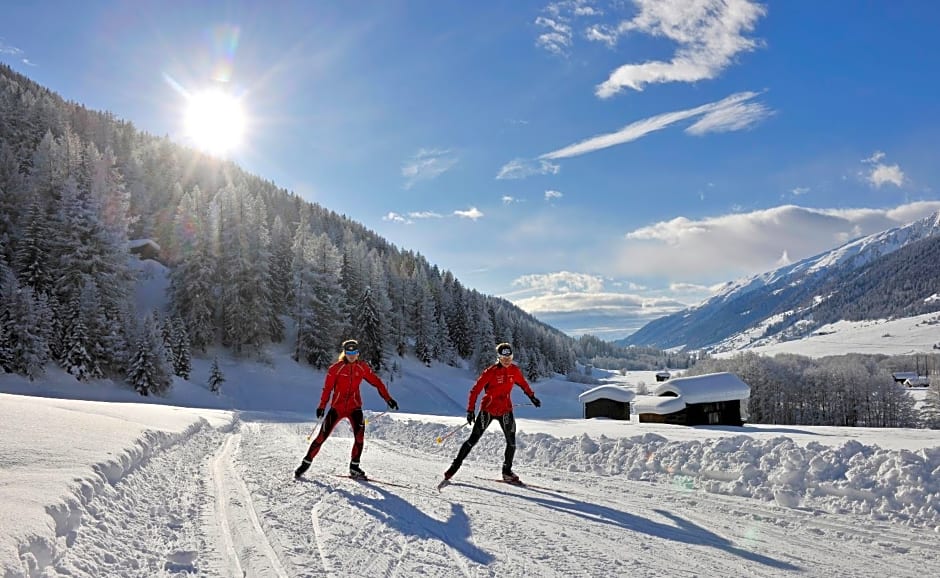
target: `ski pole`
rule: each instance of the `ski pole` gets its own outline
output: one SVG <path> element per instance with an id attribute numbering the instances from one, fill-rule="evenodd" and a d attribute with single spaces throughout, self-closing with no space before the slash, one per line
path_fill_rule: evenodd
<path id="1" fill-rule="evenodd" d="M 319 427 L 323 420 L 321 417 L 313 427 L 310 432 L 307 436 L 307 441 L 311 441 L 312 438 L 314 434 Z"/>
<path id="2" fill-rule="evenodd" d="M 527 402 L 523 403 L 519 403 L 513 404 L 513 408 L 524 406 L 534 406 L 534 404 Z"/>
<path id="3" fill-rule="evenodd" d="M 387 410 L 377 415 L 375 415 L 370 418 L 365 419 L 363 423 L 367 424 L 373 419 L 377 419 L 383 416 L 389 412 L 389 410 Z"/>
<path id="4" fill-rule="evenodd" d="M 436 442 L 439 444 L 443 443 L 443 441 L 454 435 L 468 424 L 461 424 L 461 425 L 445 434 L 444 436 L 440 436 L 436 438 Z"/>

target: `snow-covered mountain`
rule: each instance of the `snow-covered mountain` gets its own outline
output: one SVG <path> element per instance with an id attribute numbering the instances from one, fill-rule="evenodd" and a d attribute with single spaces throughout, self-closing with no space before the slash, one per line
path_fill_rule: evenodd
<path id="1" fill-rule="evenodd" d="M 729 283 L 713 296 L 701 304 L 651 322 L 632 335 L 618 342 L 623 345 L 648 345 L 663 348 L 709 349 L 721 343 L 736 343 L 743 347 L 758 339 L 784 340 L 805 337 L 823 324 L 841 319 L 857 320 L 920 315 L 940 309 L 940 300 L 933 298 L 938 289 L 918 281 L 931 278 L 930 268 L 935 267 L 930 256 L 940 250 L 940 212 L 927 218 L 849 242 L 835 249 L 771 271 Z M 880 297 L 882 303 L 858 310 L 860 295 Z M 905 287 L 907 291 L 895 290 L 894 286 Z"/>

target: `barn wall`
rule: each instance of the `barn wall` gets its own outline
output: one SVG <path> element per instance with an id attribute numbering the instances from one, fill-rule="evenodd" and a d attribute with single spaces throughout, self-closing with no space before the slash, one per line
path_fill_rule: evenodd
<path id="1" fill-rule="evenodd" d="M 586 403 L 584 409 L 584 417 L 588 419 L 596 417 L 604 417 L 613 419 L 630 420 L 630 404 L 627 402 L 622 402 L 606 399 L 598 399 Z"/>

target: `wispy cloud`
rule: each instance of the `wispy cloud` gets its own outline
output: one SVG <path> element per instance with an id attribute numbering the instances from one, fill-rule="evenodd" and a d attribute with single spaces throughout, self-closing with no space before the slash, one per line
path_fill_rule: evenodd
<path id="1" fill-rule="evenodd" d="M 627 88 L 640 91 L 650 83 L 693 82 L 714 78 L 730 65 L 739 53 L 752 51 L 760 45 L 760 41 L 746 36 L 766 12 L 764 6 L 749 0 L 632 0 L 638 11 L 631 20 L 626 20 L 613 27 L 601 25 L 591 28 L 587 38 L 614 45 L 621 36 L 632 33 L 639 33 L 670 40 L 680 46 L 670 61 L 649 61 L 639 64 L 626 64 L 614 70 L 606 81 L 598 85 L 595 92 L 600 98 L 608 98 Z"/>
<path id="2" fill-rule="evenodd" d="M 512 196 L 508 195 L 501 196 L 501 200 L 503 204 L 511 204 L 518 203 L 522 202 L 522 200 Z"/>
<path id="3" fill-rule="evenodd" d="M 472 207 L 466 210 L 457 210 L 453 212 L 454 215 L 461 218 L 466 218 L 475 221 L 483 217 L 485 215 L 475 207 Z"/>
<path id="4" fill-rule="evenodd" d="M 718 108 L 707 113 L 699 120 L 685 130 L 688 134 L 699 135 L 715 132 L 730 132 L 749 129 L 775 113 L 762 103 L 748 103 L 737 103 Z"/>
<path id="5" fill-rule="evenodd" d="M 876 188 L 880 188 L 885 185 L 891 184 L 897 187 L 904 185 L 906 178 L 904 173 L 898 164 L 888 165 L 882 162 L 886 155 L 881 151 L 876 151 L 872 156 L 860 162 L 868 165 L 867 169 L 862 175 L 865 180 L 872 186 Z"/>
<path id="6" fill-rule="evenodd" d="M 561 0 L 549 3 L 543 10 L 544 16 L 538 16 L 535 21 L 536 26 L 543 30 L 536 39 L 537 46 L 557 55 L 567 55 L 573 43 L 573 30 L 572 23 L 582 17 L 600 16 L 603 12 L 595 7 L 593 0 Z"/>
<path id="7" fill-rule="evenodd" d="M 2 39 L 0 39 L 0 55 L 11 56 L 19 59 L 24 64 L 30 66 L 34 66 L 36 65 L 23 55 L 25 54 L 23 50 L 14 46 L 8 44 Z"/>
<path id="8" fill-rule="evenodd" d="M 444 218 L 444 215 L 431 211 L 416 211 L 405 214 L 390 212 L 381 218 L 384 221 L 395 222 L 409 225 L 413 224 L 416 220 L 439 219 Z"/>
<path id="9" fill-rule="evenodd" d="M 546 190 L 544 193 L 544 199 L 547 201 L 551 201 L 555 199 L 559 199 L 563 197 L 563 193 L 559 191 L 555 190 Z"/>
<path id="10" fill-rule="evenodd" d="M 402 166 L 401 173 L 405 180 L 405 188 L 409 189 L 420 181 L 432 180 L 457 165 L 458 159 L 450 150 L 432 149 L 420 149 L 416 155 Z"/>
<path id="11" fill-rule="evenodd" d="M 746 103 L 760 94 L 755 92 L 740 92 L 721 100 L 690 109 L 664 113 L 634 122 L 615 132 L 599 135 L 542 155 L 538 160 L 554 160 L 571 157 L 634 141 L 656 131 L 662 130 L 676 123 L 700 116 L 705 117 L 686 131 L 695 135 L 716 130 L 739 130 L 753 126 L 772 112 L 762 105 L 754 103 Z"/>
<path id="12" fill-rule="evenodd" d="M 535 175 L 550 174 L 557 174 L 561 168 L 557 165 L 545 160 L 515 159 L 503 165 L 495 178 L 499 180 L 508 179 L 520 179 Z"/>
<path id="13" fill-rule="evenodd" d="M 404 216 L 398 213 L 394 212 L 390 212 L 381 218 L 383 221 L 396 222 L 396 223 L 411 224 L 412 222 Z"/>
<path id="14" fill-rule="evenodd" d="M 810 192 L 811 189 L 808 187 L 796 187 L 792 189 L 791 189 L 790 193 L 795 196 L 801 196 Z"/>

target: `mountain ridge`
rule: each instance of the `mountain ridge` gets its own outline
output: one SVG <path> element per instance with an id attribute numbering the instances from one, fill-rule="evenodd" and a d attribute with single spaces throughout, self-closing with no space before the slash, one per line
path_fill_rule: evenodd
<path id="1" fill-rule="evenodd" d="M 940 211 L 917 221 L 853 240 L 831 250 L 773 270 L 727 283 L 716 294 L 699 304 L 649 323 L 633 334 L 613 343 L 625 346 L 650 346 L 665 349 L 708 350 L 720 343 L 734 341 L 734 336 L 754 332 L 755 328 L 764 326 L 764 338 L 792 339 L 807 335 L 822 324 L 840 319 L 860 320 L 882 318 L 887 310 L 892 316 L 904 311 L 909 316 L 940 310 L 940 300 L 927 301 L 916 306 L 917 299 L 925 300 L 940 289 L 935 287 L 930 293 L 912 295 L 910 290 L 889 294 L 878 307 L 869 301 L 864 310 L 857 306 L 850 312 L 852 301 L 846 302 L 845 295 L 853 295 L 856 302 L 873 291 L 877 295 L 887 292 L 887 286 L 864 278 L 864 272 L 872 271 L 871 278 L 891 279 L 894 285 L 904 287 L 923 287 L 932 259 L 940 262 Z M 833 303 L 843 303 L 842 309 Z"/>

